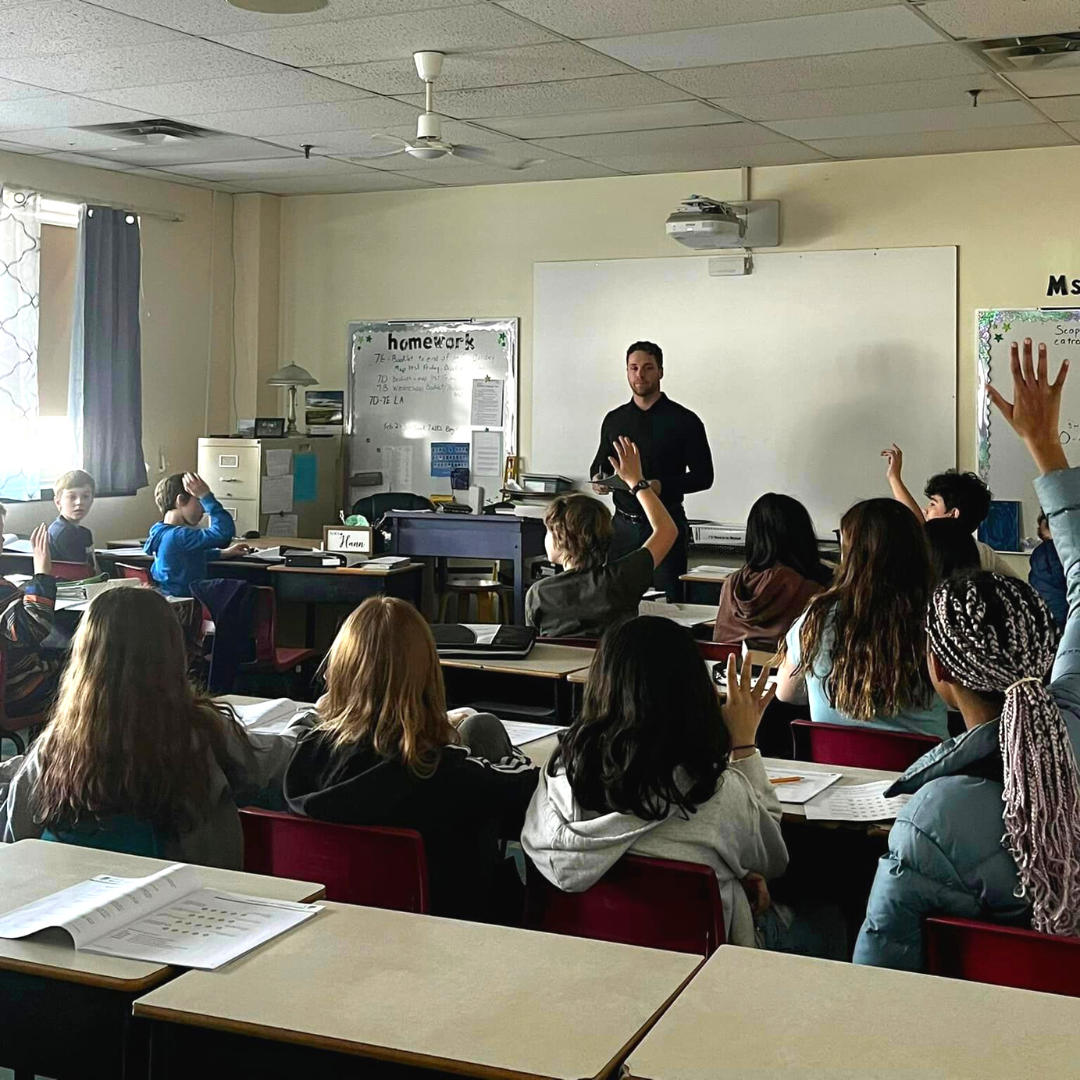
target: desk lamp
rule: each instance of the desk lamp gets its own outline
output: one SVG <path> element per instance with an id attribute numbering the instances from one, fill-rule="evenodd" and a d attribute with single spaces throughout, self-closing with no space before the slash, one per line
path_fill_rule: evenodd
<path id="1" fill-rule="evenodd" d="M 297 435 L 296 416 L 296 395 L 298 386 L 308 386 L 318 383 L 316 379 L 304 368 L 294 363 L 280 369 L 265 381 L 268 385 L 287 387 L 289 394 L 288 420 L 286 435 Z"/>

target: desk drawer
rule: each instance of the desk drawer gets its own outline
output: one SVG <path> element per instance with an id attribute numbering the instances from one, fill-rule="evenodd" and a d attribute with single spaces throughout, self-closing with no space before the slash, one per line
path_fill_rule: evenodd
<path id="1" fill-rule="evenodd" d="M 228 500 L 255 500 L 259 498 L 261 475 L 261 456 L 259 447 L 211 447 L 201 446 L 199 450 L 199 473 L 223 505 Z"/>
<path id="2" fill-rule="evenodd" d="M 235 522 L 236 537 L 241 540 L 248 531 L 259 531 L 259 517 L 257 511 L 257 502 L 253 500 L 240 500 L 231 498 L 226 495 L 219 495 L 219 500 L 224 508 L 233 518 Z"/>

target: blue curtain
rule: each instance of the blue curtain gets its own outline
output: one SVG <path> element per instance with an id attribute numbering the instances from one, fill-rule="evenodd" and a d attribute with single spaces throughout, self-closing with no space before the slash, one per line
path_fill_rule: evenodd
<path id="1" fill-rule="evenodd" d="M 95 478 L 98 496 L 131 495 L 148 484 L 142 446 L 141 343 L 139 318 L 141 259 L 140 229 L 137 217 L 120 210 L 96 206 L 86 206 L 81 222 L 70 375 L 69 409 L 84 469 Z"/>

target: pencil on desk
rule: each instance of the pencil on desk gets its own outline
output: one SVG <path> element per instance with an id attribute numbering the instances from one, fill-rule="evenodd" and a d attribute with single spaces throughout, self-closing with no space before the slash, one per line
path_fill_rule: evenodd
<path id="1" fill-rule="evenodd" d="M 804 778 L 800 776 L 790 776 L 786 777 L 780 777 L 770 778 L 770 782 L 775 785 L 801 782 Z"/>

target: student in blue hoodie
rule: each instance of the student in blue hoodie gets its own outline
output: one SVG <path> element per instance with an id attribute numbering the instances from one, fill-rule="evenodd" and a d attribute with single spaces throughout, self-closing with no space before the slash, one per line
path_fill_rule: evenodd
<path id="1" fill-rule="evenodd" d="M 155 499 L 164 519 L 152 527 L 143 551 L 155 557 L 150 572 L 160 591 L 167 595 L 189 597 L 191 582 L 207 577 L 207 563 L 212 560 L 236 558 L 248 553 L 251 548 L 241 543 L 226 546 L 236 533 L 234 521 L 217 500 L 206 483 L 196 473 L 172 474 L 159 482 L 155 490 Z M 210 525 L 206 528 L 198 527 L 205 513 L 210 515 Z"/>
<path id="2" fill-rule="evenodd" d="M 1042 597 L 1050 609 L 1058 626 L 1062 629 L 1066 624 L 1068 611 L 1067 588 L 1064 569 L 1051 534 L 1046 514 L 1040 511 L 1038 522 L 1038 533 L 1041 543 L 1031 552 L 1028 582 Z"/>
<path id="3" fill-rule="evenodd" d="M 1052 384 L 1047 377 L 1046 347 L 1040 345 L 1037 368 L 1027 339 L 1020 364 L 1016 343 L 1012 344 L 1013 403 L 991 388 L 994 402 L 1028 448 L 1041 476 L 1034 482 L 1065 568 L 1069 593 L 1069 616 L 1061 643 L 1048 607 L 1027 583 L 986 571 L 947 580 L 935 589 L 926 619 L 930 676 L 939 695 L 963 716 L 967 732 L 936 747 L 911 766 L 886 794 L 911 794 L 889 834 L 889 852 L 880 862 L 853 959 L 858 963 L 919 971 L 924 964 L 923 919 L 932 913 L 1024 924 L 1044 933 L 1071 937 L 1080 933 L 1080 562 L 1080 469 L 1070 468 L 1058 437 L 1060 401 L 1068 361 Z M 1053 664 L 1049 686 L 1044 679 Z"/>

